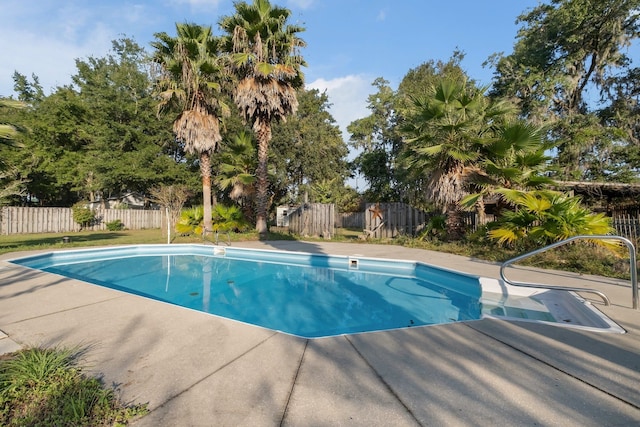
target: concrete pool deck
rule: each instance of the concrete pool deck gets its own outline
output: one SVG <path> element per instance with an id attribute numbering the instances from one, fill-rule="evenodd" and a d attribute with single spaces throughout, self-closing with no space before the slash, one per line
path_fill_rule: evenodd
<path id="1" fill-rule="evenodd" d="M 625 329 L 627 334 L 600 333 L 540 324 L 488 319 L 471 322 L 308 340 L 225 319 L 3 262 L 28 253 L 0 255 L 0 332 L 0 353 L 31 345 L 88 345 L 87 361 L 106 383 L 118 386 L 123 401 L 149 404 L 150 413 L 132 424 L 136 426 L 470 426 L 499 425 L 574 426 L 619 426 L 640 425 L 640 311 L 633 310 L 629 281 L 516 268 L 509 277 L 533 282 L 593 288 L 606 292 L 613 304 L 606 308 L 594 298 L 592 304 Z M 443 253 L 385 245 L 281 241 L 236 243 L 232 246 L 414 260 L 467 273 L 498 278 L 499 265 Z"/>

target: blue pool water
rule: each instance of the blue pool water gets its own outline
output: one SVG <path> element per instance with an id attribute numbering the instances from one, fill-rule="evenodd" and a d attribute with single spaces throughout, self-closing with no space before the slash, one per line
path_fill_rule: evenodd
<path id="1" fill-rule="evenodd" d="M 14 263 L 224 317 L 308 338 L 438 324 L 478 319 L 482 316 L 481 289 L 478 278 L 411 262 L 365 258 L 356 258 L 196 245 L 150 245 L 130 247 L 59 252 L 14 260 Z"/>

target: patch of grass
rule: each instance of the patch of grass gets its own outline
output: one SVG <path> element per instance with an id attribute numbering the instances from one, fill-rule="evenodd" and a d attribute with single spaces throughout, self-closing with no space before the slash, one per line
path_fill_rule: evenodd
<path id="1" fill-rule="evenodd" d="M 577 242 L 566 246 L 562 246 L 536 255 L 526 260 L 523 264 L 541 268 L 575 272 L 582 274 L 594 275 L 624 279 L 629 279 L 630 275 L 630 267 L 628 254 L 624 252 L 616 254 L 607 249 L 584 242 Z"/>
<path id="2" fill-rule="evenodd" d="M 69 348 L 28 348 L 12 354 L 3 356 L 0 360 L 0 425 L 9 427 L 18 426 L 123 426 L 133 419 L 147 413 L 146 405 L 125 405 L 118 401 L 114 389 L 106 388 L 99 379 L 85 376 L 79 363 L 86 350 Z"/>
<path id="3" fill-rule="evenodd" d="M 104 231 L 96 232 L 87 231 L 81 232 L 37 234 L 20 234 L 4 236 L 0 236 L 0 254 L 9 252 L 30 250 L 51 249 L 58 249 L 80 247 L 111 245 L 120 245 L 154 243 L 165 243 L 166 239 L 158 228 L 153 230 L 130 230 L 115 232 Z M 70 237 L 70 243 L 63 243 L 62 237 Z"/>

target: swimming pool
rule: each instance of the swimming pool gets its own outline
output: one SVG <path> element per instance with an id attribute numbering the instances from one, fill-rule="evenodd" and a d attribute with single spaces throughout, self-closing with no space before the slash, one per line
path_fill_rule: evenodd
<path id="1" fill-rule="evenodd" d="M 612 328 L 607 319 L 583 310 L 582 319 L 577 320 L 575 307 L 581 304 L 573 295 L 570 300 L 555 291 L 544 292 L 521 289 L 505 295 L 505 286 L 496 280 L 473 276 L 416 262 L 362 257 L 334 256 L 295 252 L 258 250 L 204 245 L 142 245 L 55 252 L 12 260 L 16 264 L 138 295 L 227 318 L 307 338 L 311 338 L 476 320 L 486 317 L 499 317 L 585 327 Z"/>

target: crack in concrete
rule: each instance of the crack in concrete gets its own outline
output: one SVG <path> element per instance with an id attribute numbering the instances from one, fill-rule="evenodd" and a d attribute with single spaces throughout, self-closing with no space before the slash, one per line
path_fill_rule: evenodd
<path id="1" fill-rule="evenodd" d="M 526 356 L 551 368 L 556 371 L 575 379 L 584 384 L 611 397 L 636 409 L 640 409 L 640 406 L 606 390 L 584 379 L 579 377 L 548 362 L 529 353 L 528 352 L 491 335 L 481 330 L 474 328 L 472 325 L 465 323 L 466 326 L 474 331 L 483 335 L 512 349 Z"/>
<path id="2" fill-rule="evenodd" d="M 293 379 L 291 387 L 289 393 L 281 419 L 280 426 L 284 425 L 288 412 L 289 405 L 297 382 L 298 376 L 302 367 L 303 362 L 306 351 L 310 340 L 306 338 L 304 347 L 298 363 L 297 369 Z"/>
<path id="3" fill-rule="evenodd" d="M 200 379 L 184 389 L 178 393 L 170 397 L 160 404 L 155 408 L 149 411 L 147 415 L 152 413 L 157 410 L 162 408 L 175 399 L 184 394 L 203 382 L 224 369 L 237 361 L 257 348 L 261 346 L 266 342 L 278 334 L 277 331 L 271 335 L 227 362 L 223 364 L 210 373 L 204 376 Z"/>

